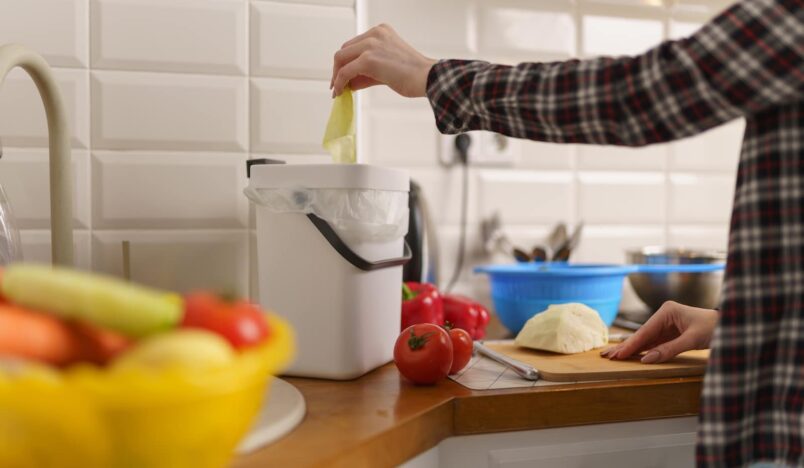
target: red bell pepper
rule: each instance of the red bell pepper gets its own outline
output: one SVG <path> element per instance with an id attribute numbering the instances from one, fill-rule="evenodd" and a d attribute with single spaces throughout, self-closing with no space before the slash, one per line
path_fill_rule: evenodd
<path id="1" fill-rule="evenodd" d="M 443 297 L 444 315 L 446 323 L 454 328 L 459 328 L 468 332 L 474 340 L 485 338 L 485 329 L 490 319 L 488 311 L 484 306 L 466 297 L 455 295 L 446 295 Z"/>
<path id="2" fill-rule="evenodd" d="M 423 323 L 431 323 L 440 326 L 444 325 L 444 313 L 442 297 L 437 288 L 433 284 L 425 283 L 407 282 L 402 285 L 402 292 L 403 298 L 401 320 L 401 329 L 403 330 L 412 325 Z"/>

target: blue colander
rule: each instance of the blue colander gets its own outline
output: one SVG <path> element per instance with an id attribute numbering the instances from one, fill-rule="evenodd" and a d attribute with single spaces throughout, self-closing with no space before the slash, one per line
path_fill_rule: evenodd
<path id="1" fill-rule="evenodd" d="M 513 333 L 518 333 L 527 321 L 534 315 L 547 309 L 548 305 L 576 302 L 582 303 L 596 310 L 605 324 L 611 326 L 616 316 L 622 295 L 623 282 L 627 274 L 637 271 L 637 267 L 633 265 L 519 263 L 487 265 L 475 268 L 475 272 L 489 275 L 491 283 L 491 292 L 495 310 L 502 323 Z"/>

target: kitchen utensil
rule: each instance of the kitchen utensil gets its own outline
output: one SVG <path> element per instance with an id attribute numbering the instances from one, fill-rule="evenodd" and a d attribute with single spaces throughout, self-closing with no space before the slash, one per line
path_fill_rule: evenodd
<path id="1" fill-rule="evenodd" d="M 522 263 L 527 263 L 531 262 L 532 258 L 530 254 L 526 252 L 519 248 L 514 248 L 513 251 L 513 255 L 516 261 Z"/>
<path id="2" fill-rule="evenodd" d="M 606 325 L 610 326 L 615 318 L 621 297 L 624 278 L 629 273 L 636 271 L 636 266 L 627 266 L 596 264 L 557 264 L 520 263 L 489 265 L 476 268 L 475 272 L 488 274 L 491 282 L 491 293 L 496 314 L 507 328 L 514 333 L 518 333 L 526 321 L 534 315 L 547 309 L 548 305 L 575 302 L 584 303 L 598 312 Z"/>
<path id="3" fill-rule="evenodd" d="M 543 262 L 547 261 L 547 254 L 546 250 L 542 247 L 537 246 L 532 249 L 531 256 L 532 261 L 537 262 Z"/>
<path id="4" fill-rule="evenodd" d="M 704 374 L 709 351 L 705 350 L 691 351 L 683 353 L 667 363 L 657 364 L 643 364 L 637 358 L 629 360 L 615 361 L 600 357 L 601 348 L 587 352 L 567 355 L 540 351 L 517 347 L 511 342 L 485 342 L 486 347 L 505 356 L 537 369 L 542 379 L 555 382 L 569 382 L 624 379 L 698 376 Z"/>
<path id="5" fill-rule="evenodd" d="M 548 236 L 547 241 L 547 246 L 553 255 L 567 240 L 568 236 L 567 231 L 566 224 L 560 221 L 553 229 Z"/>
<path id="6" fill-rule="evenodd" d="M 687 305 L 705 308 L 715 308 L 718 303 L 725 265 L 726 253 L 719 251 L 656 247 L 647 247 L 626 251 L 627 263 L 638 265 L 638 271 L 629 275 L 629 280 L 640 299 L 654 312 L 659 309 L 664 302 L 671 300 Z"/>
<path id="7" fill-rule="evenodd" d="M 5 434 L 0 441 L 0 466 L 77 468 L 84 467 L 216 468 L 229 465 L 234 449 L 249 429 L 265 400 L 266 386 L 273 375 L 281 371 L 293 356 L 293 338 L 288 324 L 277 317 L 271 316 L 271 340 L 265 345 L 240 353 L 230 365 L 212 370 L 182 367 L 173 367 L 160 370 L 134 368 L 114 370 L 92 366 L 75 366 L 59 372 L 29 364 L 18 374 L 0 373 L 0 411 L 4 433 L 11 429 L 11 440 Z"/>
<path id="8" fill-rule="evenodd" d="M 628 330 L 635 331 L 639 329 L 643 325 L 637 322 L 625 319 L 626 318 L 618 317 L 612 322 L 614 326 Z"/>
<path id="9" fill-rule="evenodd" d="M 499 212 L 495 212 L 490 216 L 481 220 L 481 233 L 484 251 L 488 254 L 499 253 L 506 255 L 510 255 L 513 249 L 512 244 L 502 229 L 501 219 Z"/>
<path id="10" fill-rule="evenodd" d="M 403 268 L 403 281 L 424 282 L 438 284 L 439 270 L 439 252 L 437 235 L 435 233 L 435 227 L 426 198 L 419 185 L 415 181 L 411 180 L 408 206 L 409 210 L 409 223 L 408 232 L 405 239 L 410 247 L 412 255 L 410 260 Z"/>
<path id="11" fill-rule="evenodd" d="M 292 323 L 298 339 L 298 354 L 287 375 L 345 380 L 355 378 L 392 360 L 393 347 L 400 330 L 402 267 L 412 255 L 404 240 L 407 226 L 399 226 L 386 220 L 398 218 L 406 225 L 410 179 L 405 171 L 361 164 L 313 165 L 262 164 L 251 161 L 249 184 L 245 194 L 256 204 L 258 280 L 261 304 L 265 309 L 278 311 Z M 310 198 L 321 200 L 316 206 L 296 205 Z M 320 214 L 308 213 L 315 208 Z"/>
<path id="12" fill-rule="evenodd" d="M 570 256 L 573 250 L 579 245 L 583 229 L 583 223 L 581 222 L 576 227 L 571 236 L 556 250 L 554 252 L 552 259 L 553 262 L 565 262 L 569 261 Z"/>
<path id="13" fill-rule="evenodd" d="M 475 341 L 472 348 L 477 352 L 509 368 L 526 380 L 537 381 L 539 380 L 539 372 L 532 367 L 491 349 L 487 347 L 480 341 Z"/>

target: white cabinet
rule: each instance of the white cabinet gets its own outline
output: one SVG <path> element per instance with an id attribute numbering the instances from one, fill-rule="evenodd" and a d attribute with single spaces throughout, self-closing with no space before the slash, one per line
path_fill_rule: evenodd
<path id="1" fill-rule="evenodd" d="M 694 466 L 694 457 L 697 417 L 681 418 L 527 431 L 454 437 L 444 441 L 438 446 L 403 464 L 402 468 L 426 468 L 449 467 L 474 468 L 580 468 L 591 467 L 682 468 Z"/>

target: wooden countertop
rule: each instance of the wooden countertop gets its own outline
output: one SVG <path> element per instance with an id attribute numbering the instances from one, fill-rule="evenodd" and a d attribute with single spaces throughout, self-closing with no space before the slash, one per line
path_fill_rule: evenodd
<path id="1" fill-rule="evenodd" d="M 285 438 L 256 452 L 236 459 L 233 466 L 239 468 L 286 466 L 367 467 L 395 466 L 434 446 L 449 436 L 686 416 L 698 414 L 701 377 L 618 381 L 486 391 L 473 391 L 449 380 L 432 387 L 416 387 L 401 378 L 394 365 L 389 364 L 353 381 L 341 382 L 295 378 L 286 379 L 299 388 L 306 400 L 308 413 L 301 425 Z"/>

